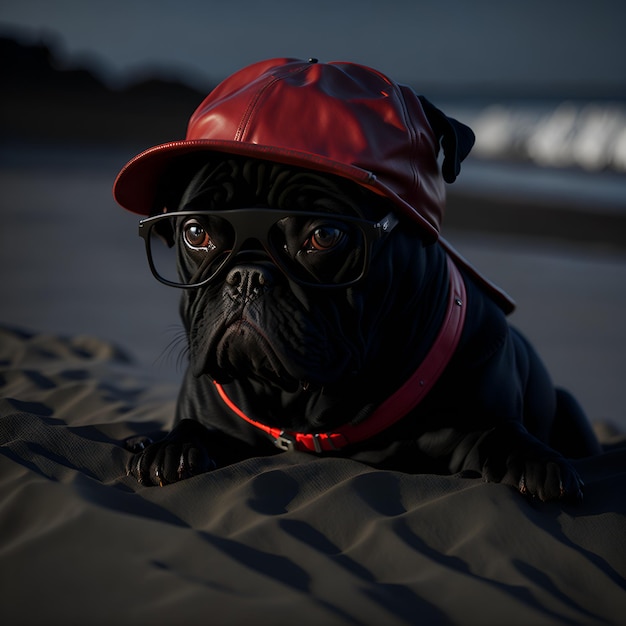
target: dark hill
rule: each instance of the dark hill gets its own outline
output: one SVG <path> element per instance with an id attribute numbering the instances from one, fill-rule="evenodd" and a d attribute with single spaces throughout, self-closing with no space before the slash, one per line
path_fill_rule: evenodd
<path id="1" fill-rule="evenodd" d="M 8 38 L 0 38 L 0 83 L 3 87 L 0 102 L 0 136 L 12 140 L 107 142 L 137 142 L 156 143 L 184 137 L 187 119 L 206 95 L 178 81 L 164 80 L 156 75 L 122 89 L 111 89 L 89 67 L 67 68 L 61 64 L 53 48 L 46 44 L 26 45 Z"/>

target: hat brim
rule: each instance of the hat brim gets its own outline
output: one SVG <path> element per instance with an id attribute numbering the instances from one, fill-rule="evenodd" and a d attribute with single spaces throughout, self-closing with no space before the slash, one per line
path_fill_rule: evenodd
<path id="1" fill-rule="evenodd" d="M 427 220 L 390 188 L 382 182 L 371 172 L 356 166 L 338 162 L 319 155 L 272 146 L 235 141 L 202 139 L 196 140 L 181 140 L 158 145 L 143 151 L 128 162 L 119 173 L 113 185 L 113 194 L 115 199 L 123 208 L 141 215 L 148 215 L 159 211 L 157 192 L 160 180 L 177 159 L 187 155 L 207 152 L 230 154 L 252 157 L 341 176 L 391 200 L 400 210 L 412 220 L 420 223 L 425 231 L 436 239 L 438 235 L 438 229 Z"/>

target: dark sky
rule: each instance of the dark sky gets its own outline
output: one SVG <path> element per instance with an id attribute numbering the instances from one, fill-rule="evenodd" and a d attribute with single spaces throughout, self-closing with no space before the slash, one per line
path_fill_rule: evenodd
<path id="1" fill-rule="evenodd" d="M 626 3 L 622 0 L 349 0 L 157 0 L 0 0 L 0 35 L 14 33 L 16 28 L 29 39 L 55 34 L 70 63 L 100 62 L 101 69 L 122 80 L 156 66 L 165 66 L 177 75 L 194 77 L 201 83 L 215 81 L 254 61 L 275 56 L 318 57 L 321 61 L 348 60 L 371 65 L 400 81 L 418 85 L 443 85 L 461 89 L 483 87 L 517 91 L 568 88 L 573 85 L 589 89 L 624 86 L 626 79 Z"/>

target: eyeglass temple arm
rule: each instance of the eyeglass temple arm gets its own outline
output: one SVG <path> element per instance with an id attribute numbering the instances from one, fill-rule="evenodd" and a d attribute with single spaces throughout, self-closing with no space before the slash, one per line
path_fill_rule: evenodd
<path id="1" fill-rule="evenodd" d="M 390 212 L 377 223 L 374 226 L 378 234 L 378 237 L 381 238 L 392 231 L 396 227 L 399 222 L 399 218 L 393 213 L 395 212 Z"/>

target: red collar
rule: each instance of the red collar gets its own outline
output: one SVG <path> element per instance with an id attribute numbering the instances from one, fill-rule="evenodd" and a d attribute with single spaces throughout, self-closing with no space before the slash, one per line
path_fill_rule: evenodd
<path id="1" fill-rule="evenodd" d="M 350 424 L 343 425 L 332 432 L 314 433 L 291 432 L 268 426 L 249 417 L 230 400 L 220 383 L 214 383 L 221 398 L 230 409 L 241 418 L 270 435 L 277 447 L 286 450 L 296 449 L 307 452 L 321 452 L 338 450 L 344 447 L 370 438 L 394 424 L 416 407 L 435 384 L 449 362 L 457 347 L 464 324 L 466 291 L 462 276 L 453 261 L 448 257 L 450 287 L 446 313 L 438 335 L 425 358 L 413 375 L 390 397 L 375 409 L 364 421 L 354 425 Z"/>

